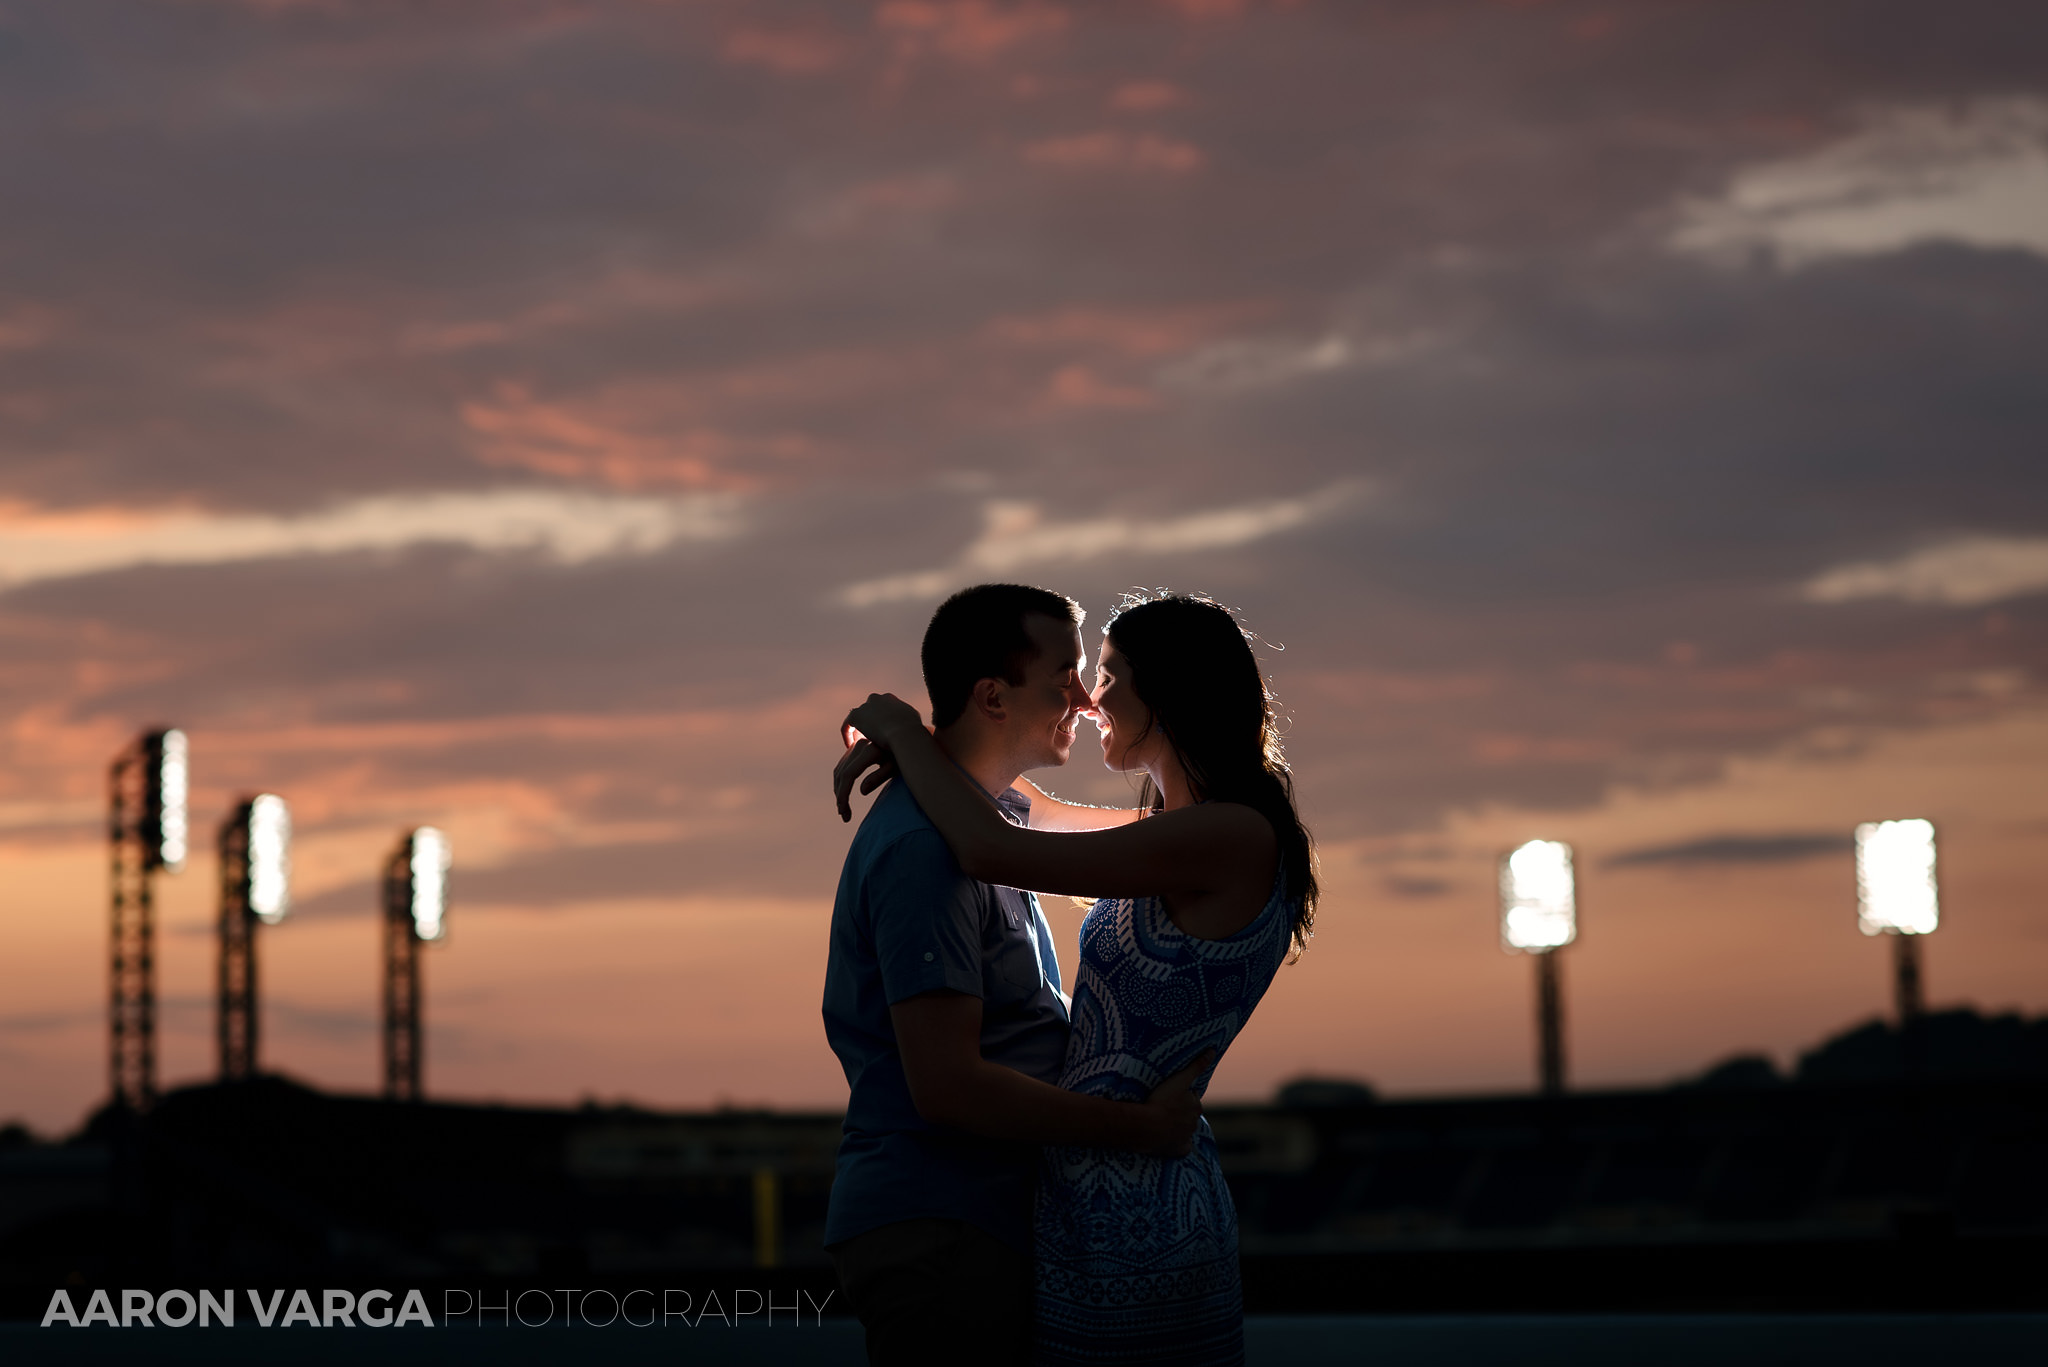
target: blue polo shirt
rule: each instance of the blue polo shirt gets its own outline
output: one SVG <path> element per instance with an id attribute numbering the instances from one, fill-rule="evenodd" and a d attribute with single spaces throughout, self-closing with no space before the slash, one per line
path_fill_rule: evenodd
<path id="1" fill-rule="evenodd" d="M 891 1004 L 940 988 L 981 998 L 984 1007 L 979 1047 L 984 1058 L 1049 1083 L 1057 1083 L 1068 1041 L 1068 1009 L 1049 927 L 1034 895 L 969 879 L 903 782 L 887 786 L 861 823 L 847 855 L 835 901 L 823 1002 L 826 1035 L 847 1076 L 850 1094 L 826 1221 L 825 1243 L 833 1245 L 879 1226 L 914 1218 L 965 1219 L 1022 1251 L 1031 1248 L 1030 1215 L 1039 1146 L 1008 1143 L 931 1125 L 918 1115 L 905 1078 L 889 1012 Z M 995 799 L 1007 818 L 1019 824 L 1028 822 L 1029 800 L 1011 789 Z"/>

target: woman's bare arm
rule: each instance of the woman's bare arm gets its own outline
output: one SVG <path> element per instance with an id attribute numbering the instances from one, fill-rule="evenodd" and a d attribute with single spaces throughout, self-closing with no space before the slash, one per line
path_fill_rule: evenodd
<path id="1" fill-rule="evenodd" d="M 902 777 L 967 874 L 982 881 L 1056 894 L 1122 897 L 1203 892 L 1262 879 L 1277 857 L 1278 841 L 1264 815 L 1236 803 L 1207 803 L 1109 829 L 1078 833 L 1021 829 L 1003 818 L 986 795 L 940 749 L 913 708 L 888 695 L 875 695 L 849 718 L 847 724 L 875 737 L 892 752 Z"/>
<path id="2" fill-rule="evenodd" d="M 1126 825 L 1144 815 L 1136 808 L 1102 807 L 1066 802 L 1047 792 L 1027 778 L 1021 777 L 1011 786 L 1031 801 L 1030 825 L 1034 829 L 1053 831 L 1092 831 Z"/>
<path id="3" fill-rule="evenodd" d="M 1032 802 L 1030 825 L 1037 830 L 1092 831 L 1128 824 L 1145 814 L 1136 808 L 1097 807 L 1063 801 L 1021 776 L 1011 787 Z M 899 774 L 891 751 L 864 736 L 849 747 L 833 770 L 835 802 L 842 821 L 851 821 L 851 797 L 856 789 L 864 797 Z"/>

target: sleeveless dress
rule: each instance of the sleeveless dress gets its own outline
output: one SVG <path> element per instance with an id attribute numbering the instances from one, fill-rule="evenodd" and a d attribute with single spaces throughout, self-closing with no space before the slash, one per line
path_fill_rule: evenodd
<path id="1" fill-rule="evenodd" d="M 1188 1156 L 1176 1160 L 1067 1145 L 1044 1150 L 1035 1209 L 1035 1361 L 1041 1364 L 1171 1363 L 1181 1367 L 1233 1366 L 1244 1362 L 1237 1218 L 1206 1119 Z M 1290 951 L 1293 906 L 1285 897 L 1283 872 L 1260 915 L 1236 935 L 1220 940 L 1197 940 L 1175 927 L 1158 898 L 1101 900 L 1083 920 L 1069 1044 L 1060 1087 L 1137 1102 L 1207 1046 L 1224 1054 Z"/>

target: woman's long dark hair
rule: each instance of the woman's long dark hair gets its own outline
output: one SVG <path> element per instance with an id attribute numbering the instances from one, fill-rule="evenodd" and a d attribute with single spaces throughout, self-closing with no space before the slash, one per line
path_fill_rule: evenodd
<path id="1" fill-rule="evenodd" d="M 1278 839 L 1287 896 L 1297 907 L 1292 933 L 1296 954 L 1307 947 L 1319 892 L 1313 842 L 1295 809 L 1291 772 L 1283 754 L 1276 701 L 1261 674 L 1248 637 L 1229 610 L 1206 596 L 1164 593 L 1127 595 L 1103 628 L 1127 664 L 1129 684 L 1150 712 L 1148 729 L 1157 728 L 1182 763 L 1196 800 L 1231 801 L 1254 808 L 1267 818 Z M 1139 805 L 1156 810 L 1162 797 L 1147 776 Z"/>

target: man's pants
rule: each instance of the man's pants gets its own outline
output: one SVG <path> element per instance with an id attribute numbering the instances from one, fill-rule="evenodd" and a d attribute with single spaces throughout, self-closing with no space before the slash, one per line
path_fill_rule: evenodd
<path id="1" fill-rule="evenodd" d="M 869 1362 L 875 1367 L 927 1367 L 1025 1364 L 1029 1358 L 1032 1259 L 971 1224 L 953 1219 L 921 1218 L 881 1226 L 830 1248 L 843 1290 L 864 1327 Z"/>

